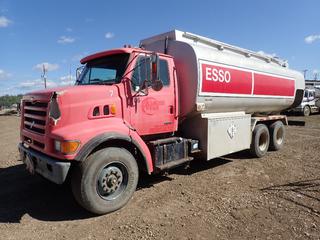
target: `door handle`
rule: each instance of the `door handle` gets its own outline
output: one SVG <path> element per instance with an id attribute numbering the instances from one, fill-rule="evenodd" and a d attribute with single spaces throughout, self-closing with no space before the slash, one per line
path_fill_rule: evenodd
<path id="1" fill-rule="evenodd" d="M 139 97 L 135 97 L 134 100 L 136 104 L 139 103 L 140 103 L 140 98 Z"/>
<path id="2" fill-rule="evenodd" d="M 174 113 L 174 107 L 175 106 L 171 105 L 169 107 L 169 113 L 172 114 Z"/>

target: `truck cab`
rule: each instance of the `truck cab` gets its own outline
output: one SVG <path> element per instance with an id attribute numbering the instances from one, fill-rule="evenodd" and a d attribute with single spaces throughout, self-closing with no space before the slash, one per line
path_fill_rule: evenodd
<path id="1" fill-rule="evenodd" d="M 101 166 L 92 173 L 97 179 L 93 180 L 99 190 L 95 202 L 103 207 L 90 207 L 82 198 L 79 202 L 94 213 L 104 213 L 120 207 L 129 199 L 129 195 L 122 197 L 120 202 L 116 204 L 111 200 L 120 196 L 123 190 L 128 187 L 136 189 L 138 171 L 144 171 L 150 174 L 170 167 L 163 162 L 152 158 L 150 149 L 154 149 L 151 145 L 162 145 L 151 141 L 161 139 L 165 143 L 180 144 L 179 154 L 171 160 L 180 160 L 180 164 L 189 160 L 186 142 L 181 139 L 172 137 L 178 128 L 178 100 L 177 80 L 173 58 L 169 55 L 147 51 L 140 48 L 122 48 L 90 55 L 80 61 L 84 66 L 74 86 L 39 91 L 26 94 L 22 99 L 21 143 L 19 147 L 21 157 L 30 173 L 38 173 L 53 182 L 60 184 L 66 180 L 68 174 L 72 176 L 73 187 L 75 196 L 79 196 L 82 178 L 79 174 L 85 163 L 94 162 L 96 158 L 101 159 Z M 111 156 L 109 160 L 98 154 L 106 154 Z M 112 206 L 104 205 L 105 201 L 113 202 Z"/>

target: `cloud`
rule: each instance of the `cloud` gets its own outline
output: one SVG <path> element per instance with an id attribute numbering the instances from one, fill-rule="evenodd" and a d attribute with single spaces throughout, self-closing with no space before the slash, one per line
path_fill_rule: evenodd
<path id="1" fill-rule="evenodd" d="M 58 69 L 59 67 L 59 65 L 57 64 L 53 64 L 46 62 L 42 62 L 44 63 L 40 63 L 34 66 L 33 69 L 41 71 L 43 71 L 43 65 L 47 71 L 53 71 Z"/>
<path id="2" fill-rule="evenodd" d="M 107 39 L 111 39 L 115 37 L 115 34 L 111 32 L 107 32 L 105 35 L 106 40 Z"/>
<path id="3" fill-rule="evenodd" d="M 275 53 L 270 53 L 272 54 L 268 53 L 265 52 L 261 50 L 256 53 L 263 55 L 264 55 L 268 57 L 273 57 L 271 58 L 277 57 L 277 54 Z"/>
<path id="4" fill-rule="evenodd" d="M 13 75 L 1 69 L 0 70 L 0 80 L 6 80 L 12 76 Z"/>
<path id="5" fill-rule="evenodd" d="M 0 16 L 0 28 L 3 27 L 1 28 L 7 27 L 13 22 L 4 16 Z"/>
<path id="6" fill-rule="evenodd" d="M 62 36 L 56 41 L 61 44 L 66 44 L 73 43 L 75 40 L 75 38 L 64 36 Z"/>
<path id="7" fill-rule="evenodd" d="M 41 79 L 33 79 L 35 80 L 30 80 L 23 82 L 21 82 L 18 86 L 19 89 L 24 90 L 30 91 L 31 90 L 35 90 L 44 89 L 44 81 Z M 47 80 L 46 82 L 47 88 L 56 87 L 57 85 L 54 81 L 50 80 Z"/>
<path id="8" fill-rule="evenodd" d="M 44 89 L 44 83 L 43 79 L 38 78 L 38 79 L 29 80 L 22 82 L 21 81 L 18 85 L 14 87 L 17 92 L 35 91 Z M 74 85 L 75 81 L 75 76 L 73 75 L 67 75 L 61 77 L 57 80 L 58 79 L 53 80 L 51 79 L 47 79 L 46 82 L 47 88 L 50 88 L 62 86 L 69 86 Z"/>
<path id="9" fill-rule="evenodd" d="M 29 89 L 30 88 L 37 86 L 39 86 L 40 84 L 40 80 L 41 82 L 41 85 L 45 85 L 44 84 L 42 81 L 43 80 L 38 79 L 36 80 L 21 82 L 18 86 L 24 89 L 25 88 Z"/>
<path id="10" fill-rule="evenodd" d="M 310 35 L 306 37 L 305 37 L 304 41 L 306 42 L 304 43 L 311 44 L 316 41 L 319 40 L 320 40 L 320 34 L 318 35 Z"/>
<path id="11" fill-rule="evenodd" d="M 0 90 L 0 96 L 7 95 L 16 95 L 20 93 L 21 92 L 16 90 L 18 90 L 16 85 L 12 85 L 8 87 L 1 87 Z"/>
<path id="12" fill-rule="evenodd" d="M 63 86 L 74 85 L 76 77 L 72 75 L 68 75 L 60 77 L 60 81 L 59 85 Z"/>
<path id="13" fill-rule="evenodd" d="M 72 32 L 73 30 L 73 29 L 69 27 L 67 28 L 66 29 L 67 32 Z"/>

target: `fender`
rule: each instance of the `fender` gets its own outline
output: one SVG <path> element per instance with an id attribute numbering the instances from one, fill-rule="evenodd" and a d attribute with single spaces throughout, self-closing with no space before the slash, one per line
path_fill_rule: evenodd
<path id="1" fill-rule="evenodd" d="M 152 157 L 149 149 L 145 142 L 142 139 L 135 130 L 130 130 L 130 136 L 134 145 L 138 148 L 143 155 L 144 157 L 145 163 L 147 167 L 148 174 L 150 174 L 154 171 L 153 166 Z"/>
<path id="2" fill-rule="evenodd" d="M 151 155 L 149 150 L 147 146 L 141 138 L 137 134 L 133 134 L 134 136 L 125 135 L 120 133 L 114 132 L 106 132 L 108 133 L 103 133 L 97 136 L 96 136 L 90 140 L 80 149 L 75 158 L 76 161 L 84 161 L 89 154 L 97 147 L 101 144 L 111 140 L 123 140 L 133 144 L 141 153 L 142 155 L 147 168 L 148 174 L 151 174 L 153 171 L 153 167 Z"/>

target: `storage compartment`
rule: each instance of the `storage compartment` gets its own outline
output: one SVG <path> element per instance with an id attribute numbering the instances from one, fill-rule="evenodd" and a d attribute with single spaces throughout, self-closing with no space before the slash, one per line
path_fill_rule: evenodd
<path id="1" fill-rule="evenodd" d="M 155 141 L 151 141 L 149 145 L 151 150 L 153 160 L 156 167 L 159 166 L 183 159 L 188 159 L 188 139 L 186 139 L 174 137 L 174 138 L 163 139 Z"/>
<path id="2" fill-rule="evenodd" d="M 229 113 L 203 114 L 187 120 L 184 123 L 182 127 L 183 135 L 185 137 L 199 140 L 199 148 L 201 149 L 202 157 L 208 160 L 229 154 L 250 148 L 251 140 L 251 116 L 242 112 L 231 112 Z"/>

